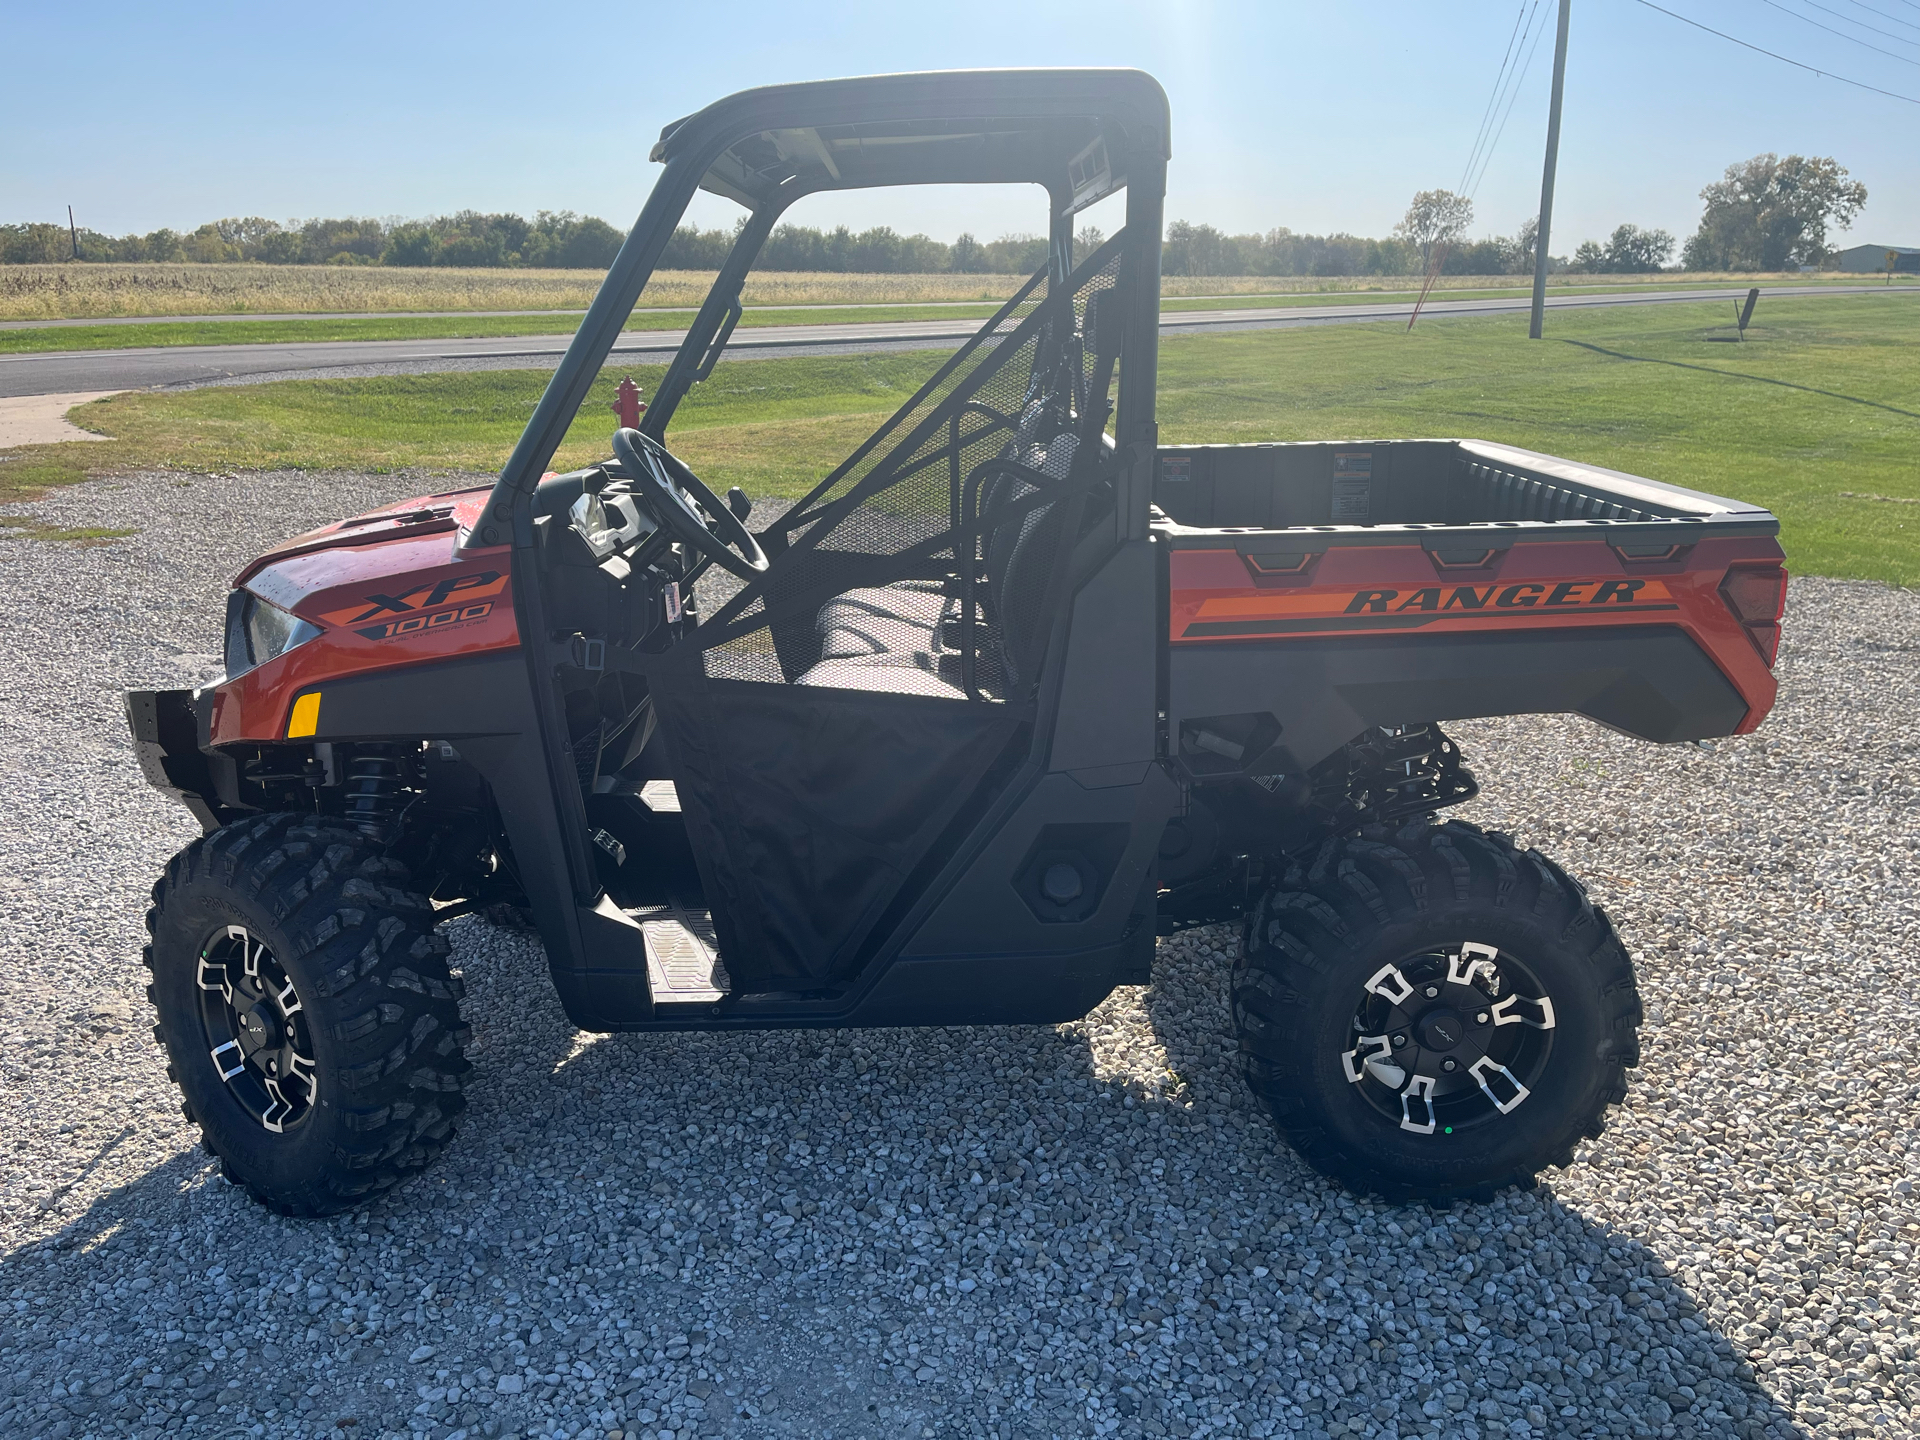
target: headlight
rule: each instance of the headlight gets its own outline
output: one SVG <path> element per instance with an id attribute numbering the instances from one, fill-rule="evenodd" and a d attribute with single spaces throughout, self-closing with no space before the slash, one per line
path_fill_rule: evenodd
<path id="1" fill-rule="evenodd" d="M 229 678 L 280 656 L 320 635 L 320 628 L 245 591 L 237 591 L 230 606 L 227 657 Z"/>

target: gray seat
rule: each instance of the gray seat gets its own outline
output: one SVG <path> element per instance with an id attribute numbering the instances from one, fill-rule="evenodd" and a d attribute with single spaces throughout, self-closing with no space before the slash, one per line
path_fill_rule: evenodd
<path id="1" fill-rule="evenodd" d="M 853 590 L 832 599 L 821 610 L 815 625 L 822 639 L 821 660 L 938 657 L 941 621 L 956 609 L 956 602 L 938 586 L 922 582 L 900 582 L 891 586 Z"/>
<path id="2" fill-rule="evenodd" d="M 800 676 L 796 683 L 964 699 L 965 693 L 956 683 L 960 655 L 946 643 L 949 624 L 960 619 L 961 601 L 950 587 L 923 581 L 904 581 L 848 591 L 824 603 L 815 621 L 822 645 L 819 661 Z M 1010 514 L 986 533 L 983 584 L 976 589 L 976 605 L 999 626 L 1002 667 L 1009 684 L 1018 683 L 1037 664 L 1038 612 L 1056 547 L 1054 528 L 1046 523 L 1053 509 L 1052 502 Z M 1000 456 L 1055 480 L 1067 475 L 1079 438 L 1069 431 L 1038 440 L 1033 432 L 1046 422 L 1047 407 L 1037 400 L 1023 417 L 1019 433 Z M 989 477 L 978 499 L 979 511 L 984 517 L 1033 495 L 1038 487 L 1003 472 Z"/>

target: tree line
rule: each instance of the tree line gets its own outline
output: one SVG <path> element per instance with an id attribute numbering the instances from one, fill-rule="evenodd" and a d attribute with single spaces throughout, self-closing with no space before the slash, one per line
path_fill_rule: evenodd
<path id="1" fill-rule="evenodd" d="M 285 225 L 259 217 L 221 219 L 184 233 L 168 229 L 116 237 L 54 224 L 0 225 L 0 263 L 57 263 L 62 261 L 236 263 L 486 267 L 607 268 L 625 235 L 602 219 L 542 210 L 530 221 L 518 215 L 464 211 L 427 220 L 315 219 Z"/>
<path id="2" fill-rule="evenodd" d="M 1529 219 L 1514 235 L 1468 240 L 1461 234 L 1471 222 L 1471 203 L 1446 191 L 1427 191 L 1416 196 L 1405 220 L 1383 241 L 1345 234 L 1322 236 L 1296 234 L 1285 227 L 1260 234 L 1227 235 L 1207 225 L 1171 224 L 1163 251 L 1163 272 L 1182 276 L 1268 275 L 1277 277 L 1410 276 L 1432 271 L 1444 275 L 1487 276 L 1531 274 L 1535 266 L 1537 220 Z M 1553 272 L 1604 273 L 1655 272 L 1665 267 L 1675 245 L 1669 232 L 1626 224 L 1617 228 L 1607 242 L 1584 241 L 1572 256 L 1549 257 Z"/>
<path id="3" fill-rule="evenodd" d="M 1472 200 L 1445 189 L 1419 192 L 1389 238 L 1378 240 L 1346 234 L 1301 235 L 1283 227 L 1260 234 L 1226 234 L 1210 226 L 1178 221 L 1169 226 L 1163 251 L 1163 271 L 1180 276 L 1272 275 L 1285 276 L 1408 275 L 1432 272 L 1449 275 L 1529 274 L 1535 267 L 1537 216 L 1509 237 L 1465 238 L 1473 220 Z M 1770 152 L 1728 167 L 1722 178 L 1700 191 L 1704 206 L 1698 228 L 1681 249 L 1680 268 L 1691 271 L 1779 271 L 1817 265 L 1828 256 L 1827 228 L 1849 226 L 1866 203 L 1866 189 L 1831 157 L 1778 156 Z M 1549 270 L 1579 273 L 1654 273 L 1669 267 L 1678 242 L 1669 231 L 1627 223 L 1617 226 L 1606 240 L 1583 239 L 1570 256 L 1550 257 Z"/>
<path id="4" fill-rule="evenodd" d="M 754 263 L 758 270 L 845 273 L 1030 273 L 1046 263 L 1047 238 L 1028 233 L 1006 235 L 984 243 L 965 232 L 949 245 L 920 233 L 904 237 L 889 227 L 875 227 L 856 234 L 843 225 L 830 230 L 787 224 L 773 229 Z M 717 270 L 732 246 L 738 230 L 681 227 L 670 240 L 660 262 L 665 269 Z M 1076 237 L 1076 248 L 1087 254 L 1104 239 L 1097 228 L 1084 227 Z"/>
<path id="5" fill-rule="evenodd" d="M 52 224 L 0 224 L 0 263 L 59 263 L 67 260 L 606 269 L 625 236 L 604 220 L 564 211 L 523 216 L 464 211 L 425 220 L 317 219 L 284 225 L 258 217 L 221 219 L 184 234 L 169 229 L 118 237 Z M 1534 268 L 1536 221 L 1530 220 L 1510 237 L 1465 238 L 1474 218 L 1471 200 L 1444 189 L 1417 193 L 1394 232 L 1381 240 L 1349 234 L 1309 235 L 1281 227 L 1259 234 L 1231 234 L 1180 219 L 1167 227 L 1162 270 L 1178 277 L 1232 276 L 1494 275 L 1528 273 Z M 1866 203 L 1866 189 L 1832 158 L 1767 154 L 1736 164 L 1700 192 L 1705 205 L 1698 228 L 1681 251 L 1682 269 L 1717 271 L 1775 271 L 1817 264 L 1827 256 L 1827 227 L 1849 225 Z M 774 229 L 755 263 L 758 270 L 848 273 L 1030 273 L 1046 262 L 1045 237 L 1013 233 L 985 243 L 966 233 L 950 243 L 881 226 L 859 232 L 784 224 Z M 1580 273 L 1650 273 L 1669 267 L 1677 244 L 1669 231 L 1620 224 L 1605 241 L 1587 239 L 1549 268 Z M 716 270 L 733 244 L 737 230 L 683 226 L 670 238 L 661 268 Z M 1098 230 L 1088 228 L 1075 241 L 1082 254 L 1102 243 Z"/>
<path id="6" fill-rule="evenodd" d="M 317 219 L 285 225 L 259 217 L 221 219 L 184 234 L 170 229 L 120 236 L 44 223 L 0 225 L 0 263 L 151 262 L 554 268 L 606 269 L 626 236 L 600 218 L 541 210 L 531 221 L 512 213 L 463 212 L 425 220 Z M 951 244 L 881 226 L 856 233 L 846 226 L 824 229 L 788 224 L 775 228 L 756 262 L 762 270 L 856 273 L 1029 273 L 1045 263 L 1047 242 L 1044 236 L 1013 234 L 985 243 L 966 233 Z M 717 270 L 738 231 L 683 226 L 669 239 L 662 269 Z M 1097 229 L 1081 234 L 1081 245 L 1101 243 Z"/>

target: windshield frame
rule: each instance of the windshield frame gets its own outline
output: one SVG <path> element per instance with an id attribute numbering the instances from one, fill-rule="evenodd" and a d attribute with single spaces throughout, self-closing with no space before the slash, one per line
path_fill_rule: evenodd
<path id="1" fill-rule="evenodd" d="M 1168 151 L 1165 92 L 1144 72 L 1121 70 L 946 72 L 821 82 L 740 92 L 666 128 L 653 154 L 664 162 L 663 170 L 497 480 L 480 519 L 462 540 L 462 548 L 533 545 L 532 494 L 594 383 L 692 199 L 723 153 L 759 133 L 844 119 L 888 118 L 931 125 L 963 123 L 963 116 L 1015 115 L 1039 127 L 1094 124 L 1113 162 L 1107 192 L 1126 186 L 1129 231 L 1153 237 L 1151 267 L 1140 278 L 1149 284 L 1151 316 L 1138 315 L 1157 330 L 1160 215 Z M 755 208 L 670 367 L 671 390 L 662 415 L 645 427 L 657 440 L 718 335 L 748 270 L 781 212 L 804 195 L 831 188 L 884 188 L 795 175 Z M 1022 166 L 1022 173 L 896 177 L 889 183 L 1036 182 L 1050 191 L 1052 265 L 1063 275 L 1069 267 L 1074 192 L 1065 174 L 1051 181 Z M 1152 343 L 1121 377 L 1121 434 L 1152 435 Z"/>

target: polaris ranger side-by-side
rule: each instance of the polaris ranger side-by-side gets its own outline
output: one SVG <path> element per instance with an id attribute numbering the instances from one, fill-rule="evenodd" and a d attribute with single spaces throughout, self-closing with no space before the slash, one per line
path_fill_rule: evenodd
<path id="1" fill-rule="evenodd" d="M 294 539 L 246 567 L 229 595 L 226 680 L 205 690 L 130 693 L 127 706 L 143 770 L 205 828 L 155 885 L 147 961 L 171 1074 L 225 1173 L 277 1211 L 314 1215 L 344 1208 L 425 1167 L 449 1141 L 462 1104 L 464 1031 L 440 922 L 477 909 L 530 911 L 569 1019 L 593 1031 L 1041 1023 L 1079 1018 L 1117 986 L 1149 983 L 1156 937 L 1202 923 L 1245 922 L 1231 1008 L 1248 1080 L 1291 1147 L 1327 1174 L 1393 1198 L 1479 1195 L 1569 1160 L 1622 1094 L 1641 1014 L 1631 965 L 1607 918 L 1551 860 L 1437 812 L 1477 793 L 1443 720 L 1566 711 L 1659 743 L 1751 732 L 1769 711 L 1785 581 L 1775 519 L 1761 509 L 1500 445 L 1467 440 L 1164 446 L 1155 427 L 1160 241 L 1169 131 L 1163 92 L 1142 72 L 1069 70 L 903 74 L 741 92 L 665 129 L 657 184 L 497 484 L 398 504 Z M 752 261 L 787 206 L 821 190 L 952 182 L 1029 182 L 1047 197 L 1051 258 L 865 443 L 778 518 L 672 453 L 675 409 L 726 348 Z M 559 475 L 546 468 L 697 188 L 738 201 L 747 219 L 640 425 L 616 432 L 601 464 Z M 1124 190 L 1125 229 L 1076 258 L 1074 215 Z"/>

